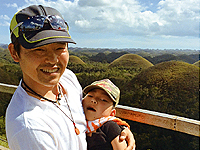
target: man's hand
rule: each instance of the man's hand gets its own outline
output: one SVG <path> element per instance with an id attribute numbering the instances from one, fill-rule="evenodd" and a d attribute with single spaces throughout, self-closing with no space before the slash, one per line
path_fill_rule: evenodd
<path id="1" fill-rule="evenodd" d="M 131 131 L 127 128 L 126 128 L 121 132 L 120 139 L 121 141 L 126 140 L 126 142 L 128 143 L 128 147 L 124 150 L 135 150 L 136 145 L 135 144 L 135 140 L 133 135 Z"/>

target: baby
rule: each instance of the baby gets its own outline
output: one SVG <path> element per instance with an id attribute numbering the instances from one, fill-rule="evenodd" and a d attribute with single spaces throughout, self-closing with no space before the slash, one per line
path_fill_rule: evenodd
<path id="1" fill-rule="evenodd" d="M 88 150 L 122 150 L 126 148 L 127 146 L 126 141 L 121 141 L 119 140 L 119 136 L 124 128 L 121 126 L 124 125 L 130 127 L 127 123 L 118 118 L 114 117 L 116 113 L 115 107 L 118 103 L 119 102 L 120 92 L 119 88 L 112 83 L 109 79 L 104 79 L 102 80 L 93 82 L 92 84 L 84 88 L 83 91 L 86 95 L 83 99 L 83 107 L 85 114 L 87 122 L 87 136 Z"/>

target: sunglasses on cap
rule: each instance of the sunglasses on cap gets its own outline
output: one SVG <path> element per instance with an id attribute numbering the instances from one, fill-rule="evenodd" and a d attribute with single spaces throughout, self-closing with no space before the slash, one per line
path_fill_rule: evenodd
<path id="1" fill-rule="evenodd" d="M 45 23 L 49 23 L 52 29 L 56 30 L 60 30 L 68 32 L 69 27 L 68 26 L 68 25 L 61 17 L 57 15 L 52 15 L 44 16 L 40 15 L 42 16 L 35 16 L 31 17 L 24 21 L 17 24 L 13 29 L 10 34 L 11 36 L 13 32 L 18 26 L 21 32 L 32 31 L 36 31 L 44 28 Z"/>

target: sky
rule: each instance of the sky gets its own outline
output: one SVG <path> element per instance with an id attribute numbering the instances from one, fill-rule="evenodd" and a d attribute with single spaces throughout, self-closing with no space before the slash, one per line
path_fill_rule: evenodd
<path id="1" fill-rule="evenodd" d="M 63 16 L 69 26 L 69 31 L 72 38 L 77 44 L 70 44 L 69 47 L 77 47 L 84 48 L 82 47 L 95 48 L 118 48 L 120 49 L 125 48 L 172 49 L 186 49 L 199 50 L 200 48 L 199 32 L 200 10 L 200 0 L 16 0 L 0 0 L 0 43 L 6 44 L 10 44 L 9 24 L 14 14 L 21 9 L 30 5 L 39 4 L 52 7 L 58 10 Z"/>

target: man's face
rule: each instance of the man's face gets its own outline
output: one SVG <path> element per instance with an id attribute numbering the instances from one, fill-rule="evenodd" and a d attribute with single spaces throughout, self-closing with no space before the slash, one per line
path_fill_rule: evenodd
<path id="1" fill-rule="evenodd" d="M 101 118 L 102 117 L 106 117 L 111 115 L 113 111 L 113 102 L 106 92 L 103 90 L 99 89 L 95 89 L 91 91 L 87 93 L 87 94 L 84 98 L 82 102 L 84 111 L 86 116 L 86 118 L 89 122 L 90 121 Z"/>
<path id="2" fill-rule="evenodd" d="M 39 47 L 32 49 L 26 49 L 21 46 L 20 53 L 19 61 L 23 74 L 23 78 L 26 84 L 27 84 L 32 87 L 37 87 L 37 85 L 49 86 L 53 86 L 57 84 L 61 76 L 65 70 L 67 66 L 69 58 L 68 47 L 68 43 L 54 43 L 50 44 Z"/>

